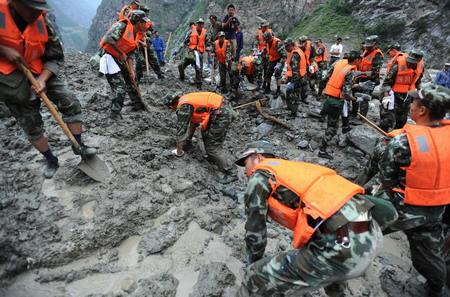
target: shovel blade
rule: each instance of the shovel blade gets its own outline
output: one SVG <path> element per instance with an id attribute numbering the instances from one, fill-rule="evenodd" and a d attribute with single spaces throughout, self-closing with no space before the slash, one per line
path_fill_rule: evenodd
<path id="1" fill-rule="evenodd" d="M 105 180 L 109 174 L 110 173 L 108 168 L 105 162 L 98 157 L 98 156 L 95 155 L 93 156 L 83 158 L 78 167 L 80 170 L 93 179 L 100 182 Z"/>

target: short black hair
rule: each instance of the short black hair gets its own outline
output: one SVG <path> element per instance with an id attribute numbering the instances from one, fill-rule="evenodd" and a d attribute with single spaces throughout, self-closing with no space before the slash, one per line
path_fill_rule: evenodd
<path id="1" fill-rule="evenodd" d="M 425 95 L 423 99 L 417 98 L 412 99 L 414 100 L 418 100 L 419 106 L 424 106 L 428 109 L 429 113 L 429 116 L 431 120 L 441 120 L 445 117 L 446 113 L 446 112 L 450 107 L 450 106 L 449 102 L 445 102 L 440 100 L 432 100 L 432 95 L 428 94 L 426 95 Z"/>
<path id="2" fill-rule="evenodd" d="M 341 37 L 337 37 L 336 41 L 337 40 L 343 41 L 342 40 L 342 38 Z"/>
<path id="3" fill-rule="evenodd" d="M 211 15 L 209 16 L 210 20 L 211 18 L 217 21 L 218 19 L 216 15 Z"/>
<path id="4" fill-rule="evenodd" d="M 181 97 L 179 94 L 178 96 L 174 96 L 171 101 L 169 101 L 168 100 L 167 105 L 169 108 L 173 106 L 178 105 L 179 101 Z"/>
<path id="5" fill-rule="evenodd" d="M 154 33 L 157 34 L 155 33 L 159 33 L 159 31 L 155 31 Z"/>
<path id="6" fill-rule="evenodd" d="M 236 9 L 234 5 L 233 4 L 229 4 L 228 6 L 227 4 L 227 9 L 228 11 L 230 7 L 231 8 Z"/>
<path id="7" fill-rule="evenodd" d="M 193 22 L 192 21 L 189 25 L 190 27 L 196 24 Z"/>

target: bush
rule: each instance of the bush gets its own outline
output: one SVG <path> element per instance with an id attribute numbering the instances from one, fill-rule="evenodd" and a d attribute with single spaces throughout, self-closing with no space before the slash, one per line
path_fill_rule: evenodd
<path id="1" fill-rule="evenodd" d="M 405 28 L 406 22 L 407 21 L 402 20 L 399 20 L 391 22 L 386 21 L 382 21 L 370 28 L 366 28 L 366 31 L 367 35 L 378 35 L 380 39 L 385 40 L 394 38 L 400 36 L 403 32 Z"/>

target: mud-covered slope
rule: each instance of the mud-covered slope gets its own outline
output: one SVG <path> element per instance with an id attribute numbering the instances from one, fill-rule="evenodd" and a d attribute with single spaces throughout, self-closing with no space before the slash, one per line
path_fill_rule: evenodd
<path id="1" fill-rule="evenodd" d="M 53 179 L 45 180 L 42 175 L 43 159 L 21 135 L 19 125 L 9 114 L 5 106 L 0 103 L 0 239 L 0 296 L 159 296 L 234 296 L 243 275 L 244 267 L 243 235 L 245 218 L 242 197 L 246 182 L 243 172 L 239 171 L 239 181 L 226 187 L 214 181 L 220 174 L 213 165 L 206 161 L 200 135 L 195 135 L 194 148 L 182 158 L 174 158 L 169 151 L 175 147 L 175 114 L 163 106 L 163 97 L 171 90 L 180 90 L 186 93 L 196 91 L 192 84 L 178 82 L 176 65 L 168 64 L 165 79 L 142 85 L 143 94 L 150 108 L 149 112 L 132 113 L 129 106 L 124 107 L 124 122 L 117 123 L 109 118 L 109 88 L 104 78 L 95 77 L 87 68 L 88 55 L 69 54 L 62 76 L 81 100 L 86 120 L 85 142 L 98 148 L 100 158 L 106 161 L 111 173 L 104 183 L 96 183 L 76 168 L 80 158 L 73 155 L 68 141 L 46 110 L 42 108 L 47 133 L 53 150 L 60 160 L 61 166 Z M 325 124 L 307 116 L 308 111 L 317 109 L 321 102 L 310 96 L 310 104 L 302 107 L 296 119 L 290 117 L 285 109 L 271 109 L 266 103 L 264 110 L 287 122 L 289 130 L 265 120 L 251 107 L 240 110 L 239 120 L 233 123 L 222 149 L 233 157 L 251 140 L 262 139 L 272 142 L 279 157 L 311 162 L 331 167 L 347 178 L 355 178 L 365 162 L 378 134 L 369 127 L 363 126 L 335 139 L 331 148 L 337 158 L 331 161 L 318 158 L 317 151 Z M 406 238 L 399 233 L 385 238 L 384 249 L 366 275 L 349 282 L 347 296 L 423 296 L 423 280 L 411 266 Z M 269 222 L 267 255 L 291 248 L 291 231 Z M 224 196 L 222 189 L 233 188 L 238 192 L 237 200 Z M 371 101 L 371 118 L 376 120 L 379 102 Z M 241 92 L 241 103 L 250 101 L 249 94 Z M 326 296 L 321 289 L 310 296 Z M 188 77 L 193 77 L 192 69 L 188 69 Z M 214 90 L 206 85 L 205 90 Z"/>

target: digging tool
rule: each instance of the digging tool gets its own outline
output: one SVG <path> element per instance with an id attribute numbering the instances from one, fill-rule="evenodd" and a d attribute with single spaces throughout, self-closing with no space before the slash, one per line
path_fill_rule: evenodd
<path id="1" fill-rule="evenodd" d="M 212 60 L 211 76 L 211 85 L 214 85 L 215 83 L 214 71 L 215 69 L 215 58 L 213 55 Z"/>
<path id="2" fill-rule="evenodd" d="M 385 136 L 387 135 L 387 133 L 375 124 L 358 112 L 357 115 L 362 119 L 365 121 L 372 127 L 381 133 Z"/>
<path id="3" fill-rule="evenodd" d="M 144 35 L 144 41 L 145 45 L 144 50 L 145 55 L 146 67 L 147 76 L 150 77 L 149 66 L 148 54 L 147 43 L 147 36 Z"/>
<path id="4" fill-rule="evenodd" d="M 238 106 L 233 108 L 234 109 L 236 109 L 248 106 L 254 104 L 258 103 L 259 101 L 260 103 L 269 99 L 265 98 L 262 98 L 264 99 L 261 99 L 254 101 L 241 105 Z"/>
<path id="5" fill-rule="evenodd" d="M 169 33 L 168 41 L 166 46 L 166 50 L 164 54 L 164 59 L 166 56 L 167 52 L 169 48 L 171 38 L 172 32 Z"/>
<path id="6" fill-rule="evenodd" d="M 284 122 L 271 116 L 270 116 L 263 112 L 261 103 L 262 102 L 258 101 L 255 103 L 258 111 L 263 117 L 280 125 L 284 126 L 286 128 L 290 129 L 290 127 Z"/>
<path id="7" fill-rule="evenodd" d="M 109 170 L 105 162 L 95 155 L 93 156 L 87 156 L 81 153 L 82 160 L 78 166 L 78 168 L 92 178 L 97 181 L 104 181 L 109 174 Z M 42 92 L 40 96 L 43 101 L 51 113 L 63 130 L 63 131 L 70 140 L 72 144 L 76 150 L 81 151 L 80 144 L 76 140 L 66 124 L 62 119 L 52 103 L 47 96 L 45 92 Z M 24 73 L 30 82 L 37 90 L 41 87 L 29 69 L 25 66 L 21 64 L 21 69 Z"/>
<path id="8" fill-rule="evenodd" d="M 131 68 L 132 66 L 130 65 L 128 59 L 125 63 L 129 74 L 129 76 L 137 93 L 141 103 L 142 104 L 145 111 L 148 111 L 148 109 L 143 99 L 142 95 L 140 91 L 139 86 L 136 81 L 135 78 L 132 77 L 131 72 L 132 69 Z"/>

